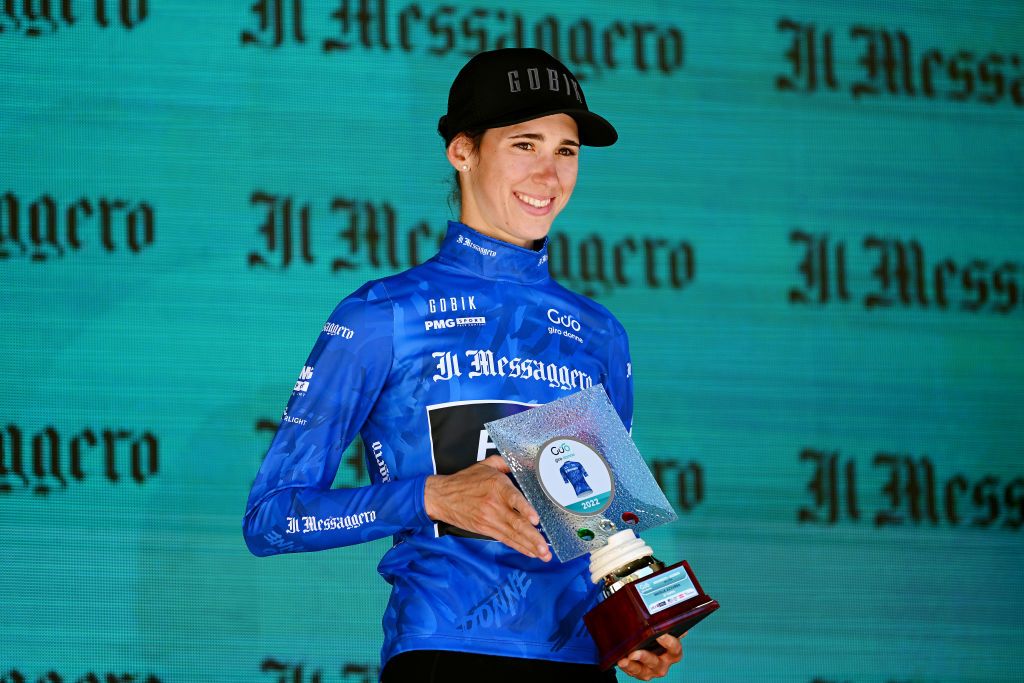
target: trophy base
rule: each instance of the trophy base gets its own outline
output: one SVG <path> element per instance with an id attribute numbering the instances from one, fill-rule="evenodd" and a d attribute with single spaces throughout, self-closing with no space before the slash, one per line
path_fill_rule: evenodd
<path id="1" fill-rule="evenodd" d="M 637 581 L 627 584 L 605 599 L 584 616 L 584 621 L 598 648 L 600 659 L 599 665 L 602 670 L 610 669 L 623 657 L 638 649 L 646 649 L 658 654 L 665 651 L 656 639 L 665 633 L 678 637 L 720 607 L 719 603 L 703 592 L 687 562 L 683 561 Z"/>

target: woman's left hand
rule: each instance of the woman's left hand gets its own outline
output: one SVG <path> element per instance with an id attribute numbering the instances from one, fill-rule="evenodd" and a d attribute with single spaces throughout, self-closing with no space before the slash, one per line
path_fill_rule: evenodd
<path id="1" fill-rule="evenodd" d="M 618 661 L 618 665 L 621 670 L 632 677 L 645 681 L 665 676 L 671 666 L 682 660 L 683 652 L 680 640 L 670 634 L 664 634 L 656 640 L 666 650 L 660 656 L 646 650 L 636 650 Z M 685 632 L 680 638 L 686 635 Z"/>

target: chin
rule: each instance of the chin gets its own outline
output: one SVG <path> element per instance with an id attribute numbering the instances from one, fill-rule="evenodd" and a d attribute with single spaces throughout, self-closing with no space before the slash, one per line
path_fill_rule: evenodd
<path id="1" fill-rule="evenodd" d="M 544 239 L 550 232 L 551 228 L 551 224 L 549 223 L 543 226 L 539 226 L 535 227 L 531 226 L 517 232 L 525 239 L 533 241 Z"/>
<path id="2" fill-rule="evenodd" d="M 527 220 L 522 222 L 521 226 L 524 233 L 536 234 L 539 237 L 544 237 L 549 233 L 553 226 L 556 215 L 539 217 L 529 217 L 534 220 Z"/>
<path id="3" fill-rule="evenodd" d="M 549 220 L 545 220 L 542 224 L 533 220 L 521 220 L 517 222 L 511 221 L 506 222 L 503 228 L 505 234 L 518 240 L 533 240 L 542 239 L 547 236 L 551 229 L 553 223 Z"/>

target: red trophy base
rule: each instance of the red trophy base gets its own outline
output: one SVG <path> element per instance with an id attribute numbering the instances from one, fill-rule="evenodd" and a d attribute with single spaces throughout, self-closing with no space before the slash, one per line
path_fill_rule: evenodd
<path id="1" fill-rule="evenodd" d="M 600 669 L 605 670 L 611 668 L 622 658 L 637 649 L 646 649 L 659 654 L 665 650 L 655 641 L 658 637 L 667 633 L 678 637 L 720 607 L 719 603 L 704 593 L 687 562 L 683 561 L 634 582 L 627 584 L 605 599 L 584 616 L 584 622 L 598 647 L 600 659 Z M 656 585 L 659 578 L 680 568 L 685 571 L 697 593 L 674 604 L 655 603 L 653 615 L 638 590 L 638 585 L 653 581 Z M 664 602 L 672 602 L 671 596 Z"/>

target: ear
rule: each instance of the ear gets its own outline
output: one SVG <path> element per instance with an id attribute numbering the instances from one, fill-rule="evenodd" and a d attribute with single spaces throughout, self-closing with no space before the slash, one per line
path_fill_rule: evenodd
<path id="1" fill-rule="evenodd" d="M 471 140 L 465 134 L 460 132 L 447 147 L 446 154 L 451 165 L 459 172 L 463 171 L 463 165 L 467 165 L 472 169 L 476 161 L 476 151 Z"/>

